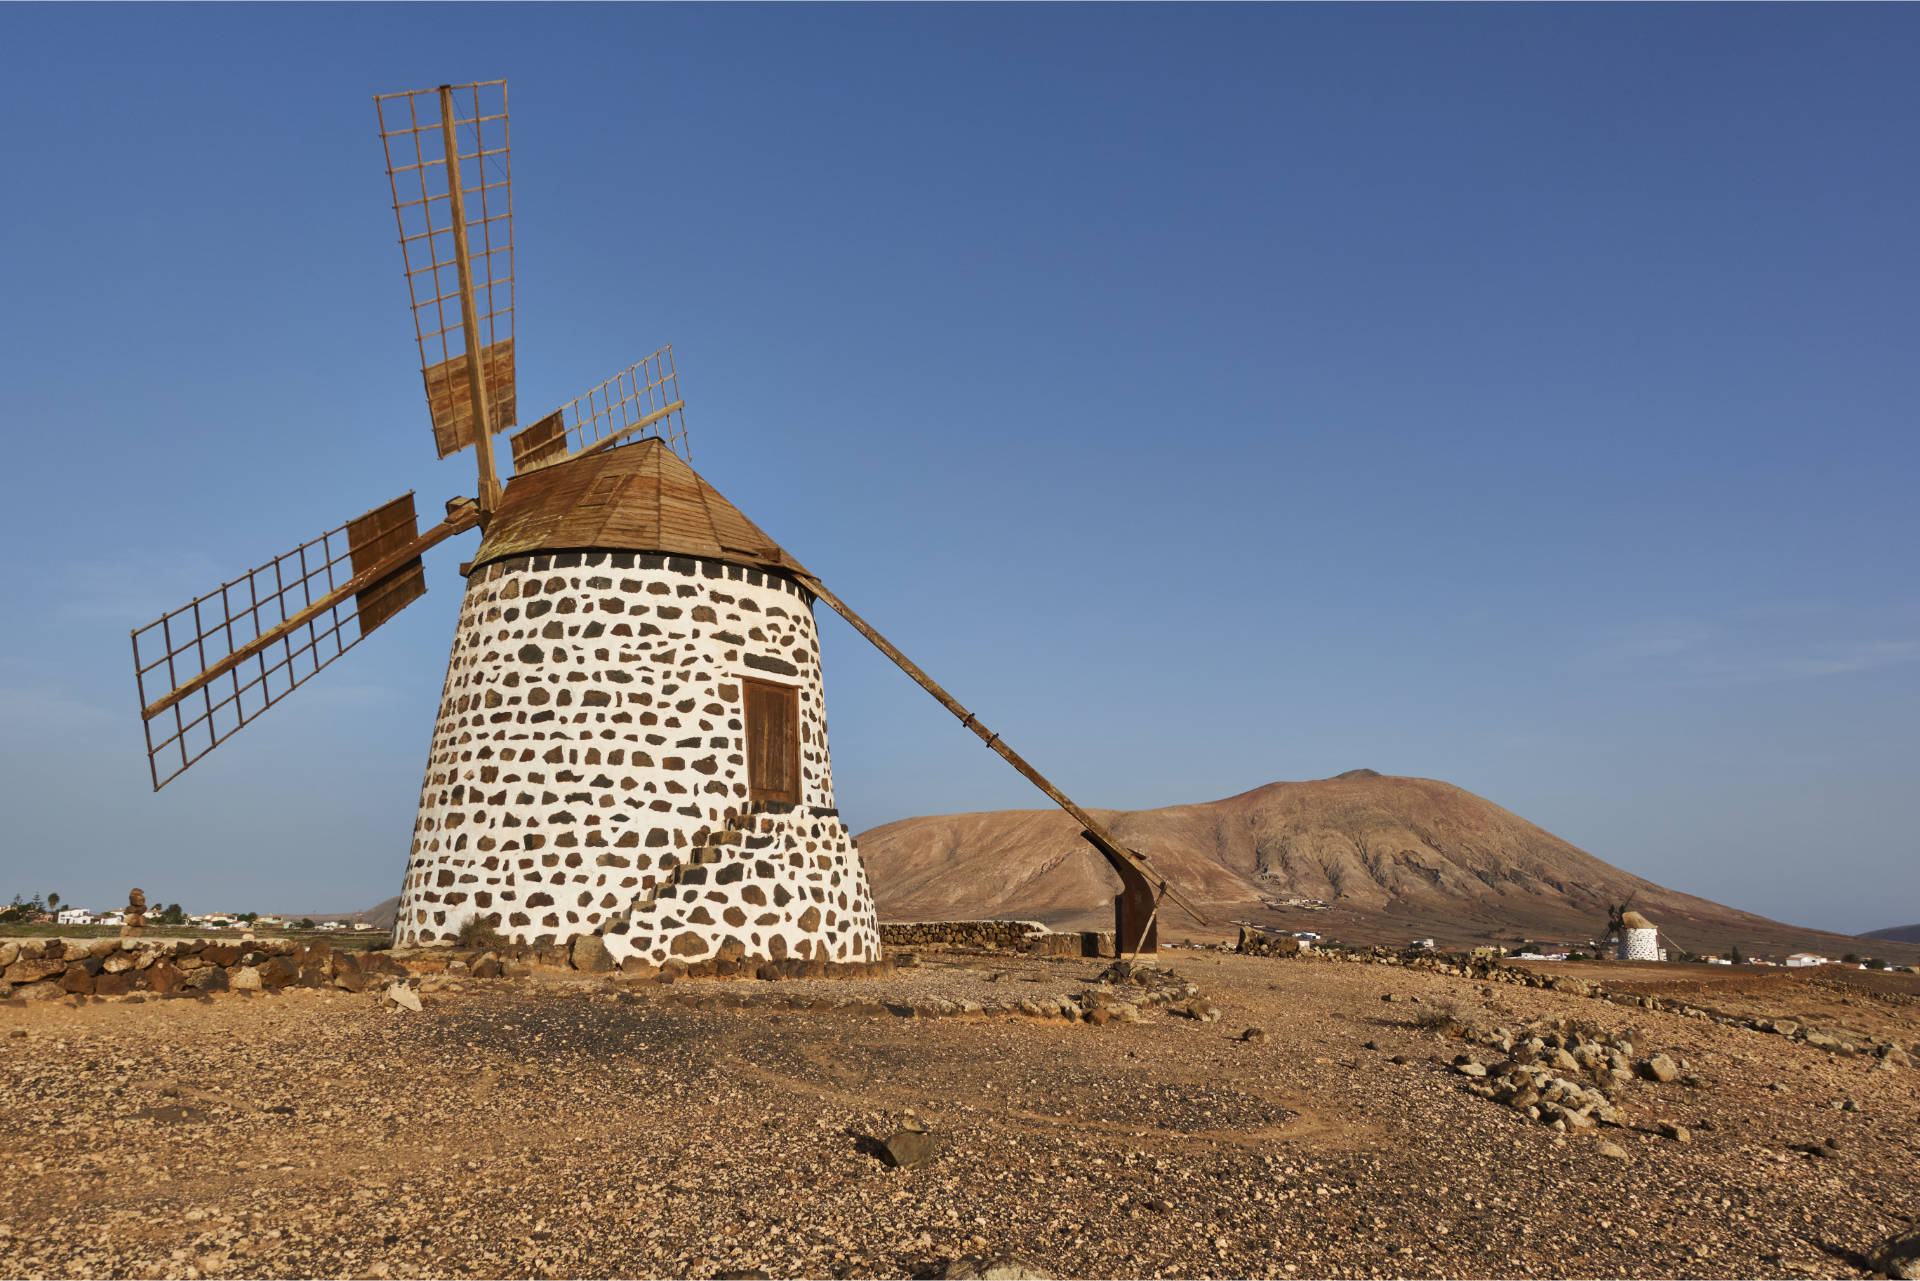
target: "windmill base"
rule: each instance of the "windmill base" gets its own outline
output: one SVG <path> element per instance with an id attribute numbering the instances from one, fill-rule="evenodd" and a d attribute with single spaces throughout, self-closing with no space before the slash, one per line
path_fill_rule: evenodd
<path id="1" fill-rule="evenodd" d="M 1152 886 L 1133 865 L 1102 852 L 1122 883 L 1122 892 L 1114 897 L 1116 954 L 1120 956 L 1157 952 L 1158 947 L 1156 899 Z"/>

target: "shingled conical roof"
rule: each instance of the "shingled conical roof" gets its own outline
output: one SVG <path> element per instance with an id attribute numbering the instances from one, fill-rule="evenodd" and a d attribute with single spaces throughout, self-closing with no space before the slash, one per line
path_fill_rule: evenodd
<path id="1" fill-rule="evenodd" d="M 772 570 L 802 571 L 800 564 L 657 438 L 589 454 L 512 478 L 473 562 L 478 566 L 514 556 L 559 551 L 633 551 L 709 557 Z"/>

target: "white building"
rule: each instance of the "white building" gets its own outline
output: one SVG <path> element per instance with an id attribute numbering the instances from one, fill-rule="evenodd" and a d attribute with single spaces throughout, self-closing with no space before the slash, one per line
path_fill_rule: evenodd
<path id="1" fill-rule="evenodd" d="M 1812 967 L 1832 963 L 1829 958 L 1811 953 L 1802 952 L 1792 954 L 1785 958 L 1786 967 L 1801 968 Z"/>
<path id="2" fill-rule="evenodd" d="M 98 919 L 94 913 L 87 909 L 67 908 L 58 912 L 56 919 L 58 924 L 65 925 L 85 925 L 94 924 Z"/>
<path id="3" fill-rule="evenodd" d="M 881 954 L 870 886 L 833 792 L 814 601 L 797 562 L 656 438 L 516 475 L 473 559 L 429 758 L 395 932 L 398 943 L 451 942 L 471 917 L 522 943 L 563 943 L 596 934 L 616 960 L 805 959 L 864 962 Z"/>
<path id="4" fill-rule="evenodd" d="M 1635 911 L 1626 911 L 1621 914 L 1616 957 L 1620 960 L 1649 961 L 1662 961 L 1666 959 L 1658 941 L 1658 929 L 1647 917 Z"/>

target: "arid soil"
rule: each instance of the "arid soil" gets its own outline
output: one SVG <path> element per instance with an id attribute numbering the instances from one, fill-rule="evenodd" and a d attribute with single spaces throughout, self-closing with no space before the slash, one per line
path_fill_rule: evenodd
<path id="1" fill-rule="evenodd" d="M 1273 783 L 1223 800 L 1138 811 L 1097 811 L 1124 843 L 1143 852 L 1218 922 L 1238 921 L 1270 929 L 1309 930 L 1350 943 L 1400 945 L 1431 935 L 1445 948 L 1528 939 L 1581 945 L 1604 934 L 1610 905 L 1629 899 L 1660 926 L 1667 945 L 1703 955 L 1739 946 L 1746 954 L 1779 957 L 1805 949 L 1837 958 L 1851 951 L 1905 964 L 1920 962 L 1920 946 L 1889 940 L 1870 941 L 1800 928 L 1666 888 L 1615 867 L 1477 794 L 1444 782 L 1355 770 L 1330 779 Z M 1118 892 L 1118 880 L 1060 811 L 1003 811 L 911 818 L 872 829 L 857 837 L 883 922 L 981 917 L 1028 917 L 1059 928 L 1111 928 L 1110 910 L 1089 910 Z M 1161 924 L 1162 937 L 1219 937 L 1175 914 Z"/>
<path id="2" fill-rule="evenodd" d="M 0 1276 L 940 1276 L 959 1255 L 1015 1255 L 1053 1276 L 1859 1276 L 1859 1254 L 1920 1215 L 1920 1074 L 1671 1013 L 1400 968 L 1167 951 L 1162 959 L 1225 1013 L 1214 1023 L 1154 1011 L 1141 1024 L 983 1021 L 709 1007 L 811 985 L 705 981 L 666 988 L 587 977 L 483 982 L 428 995 L 421 1013 L 385 1008 L 374 996 L 295 989 L 273 996 L 0 1008 Z M 1686 1075 L 1621 1092 L 1627 1126 L 1565 1135 L 1475 1094 L 1449 1064 L 1469 1047 L 1447 1024 L 1513 1027 L 1563 1017 L 1629 1032 L 1638 1054 L 1667 1053 Z M 1911 992 L 1768 974 L 1761 983 L 1696 971 L 1646 975 L 1615 966 L 1604 980 L 1678 986 L 1698 1005 L 1856 1024 L 1911 1046 L 1920 1014 Z M 980 991 L 992 971 L 1039 995 L 1080 989 L 1105 962 L 953 955 L 858 986 L 878 1003 Z M 893 1169 L 875 1153 L 911 1113 L 938 1136 L 930 1164 Z M 1659 1136 L 1660 1121 L 1686 1126 L 1688 1143 Z"/>

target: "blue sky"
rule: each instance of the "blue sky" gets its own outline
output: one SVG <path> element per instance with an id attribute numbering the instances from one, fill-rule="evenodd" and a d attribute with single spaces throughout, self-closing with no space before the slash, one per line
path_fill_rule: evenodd
<path id="1" fill-rule="evenodd" d="M 0 343 L 11 492 L 0 525 L 16 554 L 0 656 L 0 895 L 49 890 L 104 907 L 132 884 L 190 907 L 354 909 L 397 892 L 470 537 L 428 561 L 429 596 L 156 797 L 146 782 L 126 630 L 406 488 L 427 512 L 474 483 L 466 459 L 433 460 L 370 95 L 503 75 L 512 85 L 522 407 L 558 405 L 669 340 L 678 354 L 696 467 L 1084 804 L 1149 808 L 1362 766 L 1458 782 L 1637 874 L 1801 924 L 1856 930 L 1920 920 L 1920 854 L 1910 817 L 1920 705 L 1914 382 L 1920 12 L 1910 7 L 503 7 L 0 7 L 0 107 L 8 124 Z M 836 619 L 822 621 L 839 802 L 856 829 L 912 814 L 1040 805 L 1040 797 Z"/>

